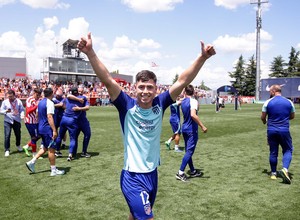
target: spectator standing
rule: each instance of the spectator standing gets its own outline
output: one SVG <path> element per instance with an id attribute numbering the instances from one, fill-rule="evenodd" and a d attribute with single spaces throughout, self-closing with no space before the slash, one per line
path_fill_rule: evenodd
<path id="1" fill-rule="evenodd" d="M 8 157 L 10 154 L 10 146 L 11 130 L 13 129 L 15 135 L 16 141 L 16 146 L 19 152 L 23 152 L 23 148 L 20 146 L 21 142 L 21 121 L 24 117 L 24 108 L 22 103 L 21 100 L 15 97 L 15 91 L 11 90 L 10 89 L 7 93 L 7 99 L 6 99 L 2 102 L 1 107 L 0 113 L 4 115 L 4 143 L 5 157 Z"/>

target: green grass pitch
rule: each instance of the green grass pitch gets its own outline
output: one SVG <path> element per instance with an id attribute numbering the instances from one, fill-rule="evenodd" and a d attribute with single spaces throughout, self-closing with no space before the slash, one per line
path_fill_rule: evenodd
<path id="1" fill-rule="evenodd" d="M 244 104 L 242 110 L 234 111 L 232 105 L 228 105 L 219 113 L 215 113 L 214 105 L 201 105 L 199 113 L 200 118 L 208 129 L 208 134 L 200 133 L 197 147 L 193 158 L 195 166 L 204 172 L 204 176 L 200 178 L 195 178 L 185 183 L 175 179 L 175 175 L 179 168 L 183 154 L 167 150 L 164 144 L 171 134 L 171 129 L 169 123 L 169 108 L 165 113 L 161 138 L 161 165 L 158 169 L 159 173 L 159 186 L 154 209 L 155 219 L 166 220 L 191 219 L 263 219 L 300 219 L 300 155 L 300 137 L 299 132 L 300 128 L 299 105 L 296 106 L 296 118 L 291 121 L 291 131 L 293 139 L 294 149 L 293 159 L 289 170 L 293 177 L 291 185 L 282 184 L 282 179 L 270 180 L 268 173 L 270 169 L 268 161 L 268 150 L 266 138 L 266 127 L 260 120 L 262 104 Z M 67 162 L 67 150 L 63 150 L 63 158 L 58 158 L 56 162 L 58 168 L 64 169 L 68 172 L 65 176 L 50 177 L 50 169 L 48 159 L 38 160 L 36 166 L 36 174 L 30 174 L 24 163 L 30 159 L 23 153 L 17 153 L 13 133 L 11 140 L 11 154 L 8 158 L 4 158 L 3 137 L 3 115 L 0 119 L 0 136 L 2 149 L 0 157 L 0 219 L 29 219 L 33 220 L 48 219 L 107 219 L 120 220 L 127 219 L 129 211 L 120 189 L 119 178 L 123 163 L 123 149 L 118 114 L 114 107 L 91 107 L 88 116 L 92 130 L 92 135 L 89 147 L 92 158 L 80 158 L 71 162 Z M 29 136 L 23 123 L 22 126 L 22 145 L 26 145 Z M 81 152 L 82 133 L 79 139 L 79 148 L 77 152 Z M 281 169 L 281 154 L 279 158 L 278 170 Z"/>

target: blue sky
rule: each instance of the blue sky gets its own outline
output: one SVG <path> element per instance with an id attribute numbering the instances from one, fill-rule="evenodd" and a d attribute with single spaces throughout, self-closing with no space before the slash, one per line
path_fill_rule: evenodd
<path id="1" fill-rule="evenodd" d="M 215 46 L 217 54 L 206 63 L 194 81 L 193 85 L 199 85 L 202 80 L 213 90 L 230 83 L 228 72 L 233 71 L 233 66 L 241 54 L 247 60 L 255 54 L 256 36 L 256 7 L 247 0 L 72 0 L 0 0 L 0 56 L 7 57 L 27 57 L 28 63 L 28 73 L 35 78 L 39 78 L 42 67 L 42 57 L 61 55 L 62 51 L 61 45 L 68 39 L 78 39 L 91 31 L 96 52 L 111 72 L 118 69 L 121 74 L 135 75 L 140 69 L 150 69 L 156 73 L 160 84 L 171 84 L 176 74 L 179 74 L 193 62 L 200 52 L 200 39 Z M 262 5 L 261 56 L 262 78 L 267 78 L 270 64 L 275 56 L 282 55 L 287 62 L 291 46 L 300 51 L 300 30 L 299 26 L 300 14 L 300 0 L 270 0 Z M 151 67 L 152 62 L 156 63 L 158 67 Z M 57 50 L 56 41 L 59 45 Z"/>

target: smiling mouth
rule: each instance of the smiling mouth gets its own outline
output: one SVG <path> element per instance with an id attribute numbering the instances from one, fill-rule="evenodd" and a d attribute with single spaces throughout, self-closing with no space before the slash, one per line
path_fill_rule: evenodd
<path id="1" fill-rule="evenodd" d="M 141 96 L 143 98 L 147 98 L 151 96 L 149 93 L 142 93 Z"/>

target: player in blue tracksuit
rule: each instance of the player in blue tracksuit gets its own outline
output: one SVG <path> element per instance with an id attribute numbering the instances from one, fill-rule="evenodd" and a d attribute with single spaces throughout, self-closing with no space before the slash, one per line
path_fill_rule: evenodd
<path id="1" fill-rule="evenodd" d="M 202 176 L 202 173 L 194 168 L 192 157 L 196 148 L 197 143 L 198 139 L 198 125 L 205 134 L 207 129 L 200 120 L 198 116 L 198 101 L 193 97 L 194 93 L 194 88 L 192 85 L 188 85 L 185 89 L 185 97 L 182 101 L 181 106 L 182 111 L 184 120 L 182 126 L 182 133 L 185 143 L 185 154 L 182 161 L 180 168 L 176 176 L 177 180 L 186 181 L 187 177 L 184 171 L 188 164 L 190 168 L 190 177 L 195 177 Z"/>
<path id="2" fill-rule="evenodd" d="M 78 101 L 69 99 L 65 99 L 64 101 L 65 111 L 62 118 L 58 137 L 56 141 L 58 147 L 58 149 L 61 144 L 62 139 L 68 130 L 70 138 L 69 155 L 67 159 L 69 161 L 70 161 L 74 159 L 75 154 L 77 150 L 78 142 L 77 138 L 78 136 L 78 125 L 77 121 L 81 113 L 81 111 L 74 111 L 73 107 L 82 107 L 85 105 L 84 104 Z M 78 89 L 74 86 L 71 90 L 72 95 L 78 96 Z"/>
<path id="3" fill-rule="evenodd" d="M 265 125 L 267 122 L 267 134 L 268 142 L 270 149 L 269 159 L 271 170 L 271 179 L 276 179 L 277 173 L 277 161 L 278 155 L 279 145 L 281 145 L 283 154 L 282 161 L 282 169 L 280 173 L 285 183 L 290 184 L 291 180 L 288 171 L 292 158 L 293 149 L 292 140 L 289 129 L 290 127 L 290 123 L 289 121 L 295 117 L 295 108 L 293 102 L 281 96 L 281 87 L 278 85 L 272 85 L 270 89 L 270 94 L 271 98 L 267 100 L 264 104 L 262 108 L 261 120 Z"/>
<path id="4" fill-rule="evenodd" d="M 54 120 L 55 126 L 58 132 L 59 130 L 60 124 L 63 116 L 64 110 L 64 98 L 62 89 L 58 89 L 55 94 L 55 95 L 52 100 L 54 103 L 55 109 Z M 66 135 L 65 135 L 62 141 L 62 146 L 58 146 L 57 149 L 57 151 L 55 153 L 56 156 L 61 157 L 62 155 L 61 151 L 60 153 L 60 148 L 65 148 Z"/>
<path id="5" fill-rule="evenodd" d="M 68 99 L 73 99 L 78 101 L 82 103 L 83 107 L 78 107 L 80 106 L 73 107 L 73 110 L 76 111 L 81 111 L 81 112 L 77 120 L 78 128 L 78 136 L 80 132 L 82 132 L 84 136 L 83 138 L 82 149 L 81 157 L 89 158 L 92 156 L 86 152 L 88 148 L 91 135 L 91 131 L 90 124 L 87 118 L 86 113 L 89 109 L 90 104 L 89 103 L 86 97 L 86 96 L 83 95 L 83 88 L 79 86 L 78 91 L 79 94 L 76 96 L 69 94 L 67 95 Z M 77 150 L 75 148 L 74 153 L 76 156 Z"/>
<path id="6" fill-rule="evenodd" d="M 157 95 L 157 80 L 156 76 L 153 72 L 146 70 L 140 71 L 136 76 L 136 99 L 131 98 L 130 96 L 123 92 L 119 84 L 114 80 L 105 66 L 99 59 L 92 47 L 91 32 L 86 38 L 81 38 L 78 44 L 78 48 L 86 54 L 96 74 L 108 90 L 111 100 L 118 110 L 122 132 L 124 148 L 124 165 L 121 174 L 120 183 L 122 191 L 130 210 L 129 220 L 138 219 L 153 219 L 153 213 L 152 211 L 156 196 L 158 183 L 157 172 L 157 167 L 160 162 L 160 139 L 163 113 L 168 106 L 174 102 L 185 86 L 189 84 L 194 79 L 206 60 L 216 53 L 214 49 L 211 45 L 206 46 L 201 42 L 202 53 L 188 69 L 182 73 L 168 91 Z"/>

